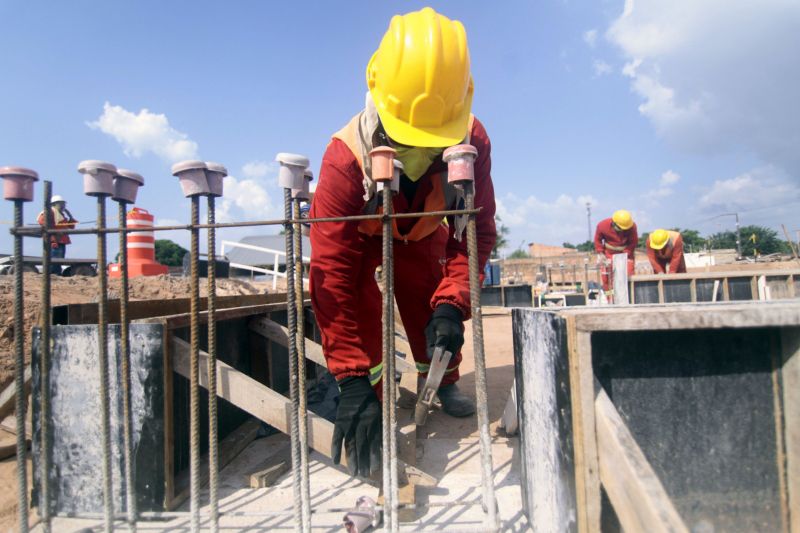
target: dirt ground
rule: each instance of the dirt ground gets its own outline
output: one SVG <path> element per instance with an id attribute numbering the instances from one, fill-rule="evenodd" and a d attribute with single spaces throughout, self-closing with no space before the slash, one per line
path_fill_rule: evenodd
<path id="1" fill-rule="evenodd" d="M 14 364 L 14 319 L 13 315 L 14 281 L 13 276 L 0 276 L 0 390 L 13 380 Z M 189 297 L 190 285 L 188 278 L 162 275 L 146 277 L 137 277 L 130 280 L 129 294 L 131 300 L 149 300 L 183 298 Z M 67 278 L 55 276 L 51 278 L 51 302 L 53 306 L 68 304 L 96 302 L 98 278 L 77 276 Z M 30 361 L 30 350 L 31 330 L 40 320 L 41 285 L 42 275 L 27 272 L 24 276 L 24 315 L 26 338 L 26 363 Z M 217 294 L 223 296 L 246 295 L 271 292 L 272 282 L 253 282 L 236 279 L 217 279 Z M 109 279 L 109 299 L 118 298 L 120 291 L 120 279 Z M 200 289 L 201 297 L 207 294 L 206 279 L 201 279 Z"/>

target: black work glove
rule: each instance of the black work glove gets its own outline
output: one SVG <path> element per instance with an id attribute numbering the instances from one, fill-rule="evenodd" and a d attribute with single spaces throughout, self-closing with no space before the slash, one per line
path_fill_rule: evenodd
<path id="1" fill-rule="evenodd" d="M 338 382 L 340 394 L 331 447 L 333 463 L 338 465 L 341 459 L 342 441 L 344 441 L 348 469 L 352 475 L 369 476 L 381 467 L 382 417 L 381 405 L 367 376 L 345 377 Z"/>
<path id="2" fill-rule="evenodd" d="M 442 346 L 454 356 L 459 352 L 464 343 L 463 328 L 463 314 L 458 308 L 450 304 L 443 303 L 436 307 L 425 329 L 425 333 L 427 344 L 427 355 L 429 359 L 432 359 L 434 351 L 437 346 Z"/>

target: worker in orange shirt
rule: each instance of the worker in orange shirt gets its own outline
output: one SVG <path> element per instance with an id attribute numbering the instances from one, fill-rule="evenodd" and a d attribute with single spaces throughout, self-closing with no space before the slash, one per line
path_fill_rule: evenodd
<path id="1" fill-rule="evenodd" d="M 66 207 L 66 201 L 61 195 L 53 195 L 51 199 L 51 207 L 52 217 L 50 222 L 54 229 L 71 229 L 75 227 L 77 221 Z M 54 234 L 50 236 L 51 250 L 51 258 L 64 258 L 66 253 L 66 246 L 71 243 L 69 235 L 65 234 Z M 37 221 L 42 227 L 46 223 L 44 210 L 37 216 Z M 60 274 L 62 266 L 53 264 L 51 268 L 53 273 Z"/>
<path id="2" fill-rule="evenodd" d="M 626 210 L 616 210 L 611 217 L 600 221 L 597 225 L 594 240 L 595 250 L 598 255 L 598 264 L 600 268 L 602 282 L 604 290 L 609 290 L 609 267 L 613 254 L 628 253 L 628 275 L 632 275 L 634 271 L 634 255 L 638 242 L 638 231 L 630 212 Z"/>
<path id="3" fill-rule="evenodd" d="M 670 230 L 657 229 L 648 236 L 646 243 L 646 250 L 648 258 L 656 274 L 663 274 L 667 273 L 667 266 L 670 274 L 679 273 L 687 273 L 683 249 L 683 242 L 682 237 L 679 232 Z"/>

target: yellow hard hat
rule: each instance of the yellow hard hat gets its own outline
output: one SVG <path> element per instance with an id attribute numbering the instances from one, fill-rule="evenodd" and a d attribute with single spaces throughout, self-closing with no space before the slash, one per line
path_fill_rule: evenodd
<path id="1" fill-rule="evenodd" d="M 669 240 L 669 234 L 666 230 L 662 229 L 658 229 L 653 231 L 649 236 L 650 247 L 655 250 L 660 250 L 664 248 L 667 244 Z"/>
<path id="2" fill-rule="evenodd" d="M 617 226 L 623 230 L 628 230 L 633 226 L 634 222 L 630 212 L 626 210 L 616 210 L 612 216 L 612 220 Z"/>
<path id="3" fill-rule="evenodd" d="M 401 144 L 418 147 L 448 147 L 459 143 L 466 137 L 473 95 L 473 82 L 470 72 L 470 60 L 465 29 L 461 22 L 452 20 L 427 7 L 419 11 L 394 16 L 378 48 L 367 65 L 366 80 L 382 124 L 389 137 Z"/>

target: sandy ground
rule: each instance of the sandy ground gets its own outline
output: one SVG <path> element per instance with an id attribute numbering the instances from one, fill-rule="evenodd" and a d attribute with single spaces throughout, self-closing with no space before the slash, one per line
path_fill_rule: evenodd
<path id="1" fill-rule="evenodd" d="M 514 376 L 511 318 L 507 310 L 497 310 L 494 314 L 487 308 L 484 320 L 489 408 L 491 426 L 494 478 L 504 531 L 530 531 L 529 525 L 521 510 L 521 498 L 519 485 L 518 438 L 506 436 L 497 426 L 507 400 Z M 439 485 L 432 489 L 418 488 L 418 501 L 436 503 L 474 501 L 480 499 L 481 475 L 476 417 L 454 419 L 434 410 L 429 416 L 425 431 L 418 434 L 417 466 L 441 479 Z M 252 468 L 272 452 L 264 446 L 265 440 L 257 440 L 221 472 L 221 510 L 254 511 L 291 509 L 292 495 L 291 475 L 285 475 L 276 487 L 269 489 L 248 489 L 246 479 Z M 322 507 L 352 506 L 356 497 L 365 494 L 377 498 L 377 488 L 353 480 L 315 453 L 311 453 L 312 502 Z M 439 529 L 458 531 L 460 526 L 472 528 L 478 526 L 483 515 L 480 507 L 461 507 L 444 505 L 420 514 L 415 521 L 404 525 L 402 529 L 408 531 Z M 227 517 L 221 521 L 222 529 L 229 531 L 250 530 L 293 530 L 293 523 L 285 518 L 261 518 Z M 469 395 L 474 395 L 474 372 L 471 329 L 468 322 L 460 385 Z M 0 463 L 0 486 L 9 502 L 14 503 L 16 495 L 14 459 Z M 313 514 L 314 531 L 341 531 L 341 513 L 325 513 Z M 73 520 L 59 519 L 54 524 L 54 531 L 75 531 L 85 527 L 101 532 L 103 523 L 93 520 Z M 179 518 L 165 522 L 142 523 L 138 530 L 189 531 L 189 519 Z M 0 526 L 0 532 L 11 526 L 12 514 Z M 400 409 L 397 417 L 411 416 L 411 412 Z M 207 501 L 205 492 L 201 501 Z"/>
<path id="2" fill-rule="evenodd" d="M 0 391 L 13 379 L 14 365 L 14 319 L 13 315 L 14 281 L 13 276 L 0 276 Z M 190 286 L 188 278 L 161 275 L 148 277 L 137 277 L 130 280 L 129 292 L 131 300 L 150 300 L 189 297 Z M 98 278 L 77 276 L 68 278 L 53 276 L 51 280 L 51 301 L 53 306 L 77 303 L 89 303 L 97 301 Z M 30 350 L 31 328 L 38 324 L 40 318 L 41 286 L 42 275 L 27 272 L 24 276 L 24 314 L 26 337 L 26 364 L 30 359 Z M 217 284 L 217 294 L 223 296 L 256 294 L 270 292 L 272 286 L 271 282 L 253 282 L 236 279 L 218 279 Z M 109 299 L 117 299 L 120 292 L 120 279 L 110 279 L 109 283 Z M 200 291 L 202 296 L 206 296 L 206 279 L 201 279 Z"/>

